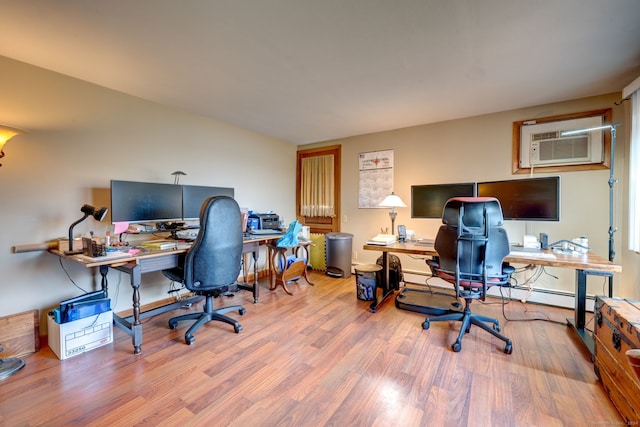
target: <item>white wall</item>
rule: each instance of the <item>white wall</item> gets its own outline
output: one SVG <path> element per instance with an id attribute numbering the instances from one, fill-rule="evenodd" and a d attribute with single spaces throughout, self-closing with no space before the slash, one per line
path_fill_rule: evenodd
<path id="1" fill-rule="evenodd" d="M 615 187 L 615 223 L 619 230 L 615 235 L 617 252 L 616 263 L 622 264 L 623 260 L 631 264 L 627 274 L 623 265 L 623 275 L 616 275 L 614 291 L 616 295 L 634 298 L 640 297 L 640 287 L 638 277 L 638 255 L 622 250 L 626 245 L 626 228 L 622 220 L 628 198 L 625 183 L 628 134 L 624 123 L 629 115 L 624 108 L 613 103 L 620 100 L 619 93 L 450 121 L 311 144 L 299 148 L 304 149 L 325 145 L 342 144 L 342 231 L 354 234 L 353 248 L 357 255 L 353 263 L 372 263 L 380 253 L 362 250 L 362 246 L 368 238 L 380 232 L 380 228 L 391 226 L 387 209 L 358 209 L 358 153 L 389 149 L 394 149 L 394 190 L 409 206 L 411 201 L 410 185 L 482 181 L 525 178 L 529 175 L 513 175 L 511 171 L 512 157 L 512 122 L 517 121 L 613 107 L 613 122 L 624 124 L 618 130 L 615 173 L 620 182 Z M 506 221 L 507 230 L 511 241 L 521 242 L 524 234 L 547 233 L 551 241 L 587 236 L 593 251 L 606 259 L 608 255 L 609 195 L 609 170 L 596 170 L 553 174 L 537 173 L 533 176 L 561 175 L 561 222 L 524 222 Z M 573 292 L 575 287 L 575 274 L 573 270 L 546 268 L 551 275 L 543 275 L 536 286 L 540 288 Z M 433 219 L 411 219 L 410 208 L 399 208 L 396 224 L 404 224 L 422 237 L 434 238 L 441 221 Z M 403 269 L 426 272 L 425 261 L 402 255 Z M 605 294 L 605 280 L 599 277 L 588 279 L 588 293 L 593 294 Z M 521 282 L 526 277 L 519 274 Z"/>
<path id="2" fill-rule="evenodd" d="M 294 219 L 295 199 L 295 146 L 224 123 L 162 106 L 12 60 L 0 56 L 0 123 L 27 129 L 30 133 L 15 138 L 7 143 L 0 173 L 0 209 L 2 244 L 0 255 L 0 316 L 35 309 L 41 310 L 41 329 L 46 323 L 46 312 L 61 300 L 82 293 L 72 282 L 87 291 L 98 289 L 99 283 L 86 268 L 71 263 L 44 252 L 12 253 L 13 246 L 46 242 L 67 235 L 69 225 L 81 217 L 80 207 L 86 202 L 95 206 L 109 206 L 110 179 L 173 183 L 172 171 L 181 170 L 187 173 L 179 182 L 186 184 L 234 187 L 239 205 L 259 211 L 273 210 L 288 220 Z M 112 304 L 118 312 L 131 307 L 131 291 L 127 275 L 112 271 L 109 275 Z M 141 296 L 143 304 L 166 298 L 169 282 L 159 273 L 144 275 Z M 101 224 L 90 218 L 74 228 L 77 235 L 92 230 L 100 236 L 111 226 L 109 217 Z"/>

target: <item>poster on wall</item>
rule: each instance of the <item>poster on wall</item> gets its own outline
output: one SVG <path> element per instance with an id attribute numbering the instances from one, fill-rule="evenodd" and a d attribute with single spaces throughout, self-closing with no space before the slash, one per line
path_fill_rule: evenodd
<path id="1" fill-rule="evenodd" d="M 380 202 L 393 191 L 393 150 L 385 150 L 381 151 L 376 151 L 359 153 L 359 199 L 358 208 L 377 208 Z"/>

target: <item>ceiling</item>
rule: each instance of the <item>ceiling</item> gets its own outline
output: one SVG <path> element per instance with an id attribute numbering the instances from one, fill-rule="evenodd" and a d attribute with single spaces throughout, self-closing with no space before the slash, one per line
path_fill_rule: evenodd
<path id="1" fill-rule="evenodd" d="M 120 0 L 98 1 L 76 0 L 1 0 L 0 55 L 5 56 L 155 102 L 220 120 L 297 145 L 621 91 L 640 74 L 640 0 L 171 0 Z"/>

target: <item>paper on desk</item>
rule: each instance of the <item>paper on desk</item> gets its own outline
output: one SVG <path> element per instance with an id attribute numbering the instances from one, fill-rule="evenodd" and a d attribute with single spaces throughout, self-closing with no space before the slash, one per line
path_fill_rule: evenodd
<path id="1" fill-rule="evenodd" d="M 117 222 L 115 223 L 114 224 L 114 233 L 116 234 L 120 234 L 127 231 L 128 229 L 129 223 L 127 222 Z"/>

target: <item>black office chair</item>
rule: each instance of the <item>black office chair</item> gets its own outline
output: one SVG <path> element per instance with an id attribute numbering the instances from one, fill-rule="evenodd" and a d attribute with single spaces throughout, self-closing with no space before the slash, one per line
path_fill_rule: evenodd
<path id="1" fill-rule="evenodd" d="M 500 333 L 499 320 L 472 313 L 470 308 L 471 302 L 475 299 L 485 300 L 488 288 L 495 286 L 509 286 L 514 268 L 502 262 L 509 252 L 509 244 L 506 230 L 502 227 L 503 221 L 502 211 L 498 200 L 490 197 L 460 197 L 447 200 L 443 212 L 443 224 L 438 231 L 434 245 L 438 255 L 427 262 L 434 276 L 453 284 L 457 297 L 465 300 L 464 310 L 433 317 L 427 317 L 422 326 L 428 330 L 432 321 L 462 321 L 461 329 L 457 339 L 451 346 L 454 352 L 460 352 L 464 334 L 469 332 L 471 325 L 476 325 L 505 342 L 504 353 L 512 354 L 512 341 Z"/>
<path id="2" fill-rule="evenodd" d="M 240 210 L 236 200 L 227 196 L 215 196 L 207 199 L 202 206 L 200 216 L 200 230 L 197 237 L 185 255 L 179 267 L 163 271 L 164 275 L 173 281 L 181 282 L 193 293 L 205 296 L 204 311 L 199 313 L 191 313 L 169 319 L 169 327 L 174 330 L 180 320 L 197 320 L 185 334 L 186 344 L 192 344 L 195 340 L 193 333 L 202 325 L 213 320 L 221 321 L 233 325 L 236 333 L 242 332 L 242 326 L 235 320 L 223 314 L 237 309 L 241 316 L 245 311 L 241 304 L 217 309 L 213 309 L 213 299 L 233 288 L 240 273 L 243 242 Z"/>

